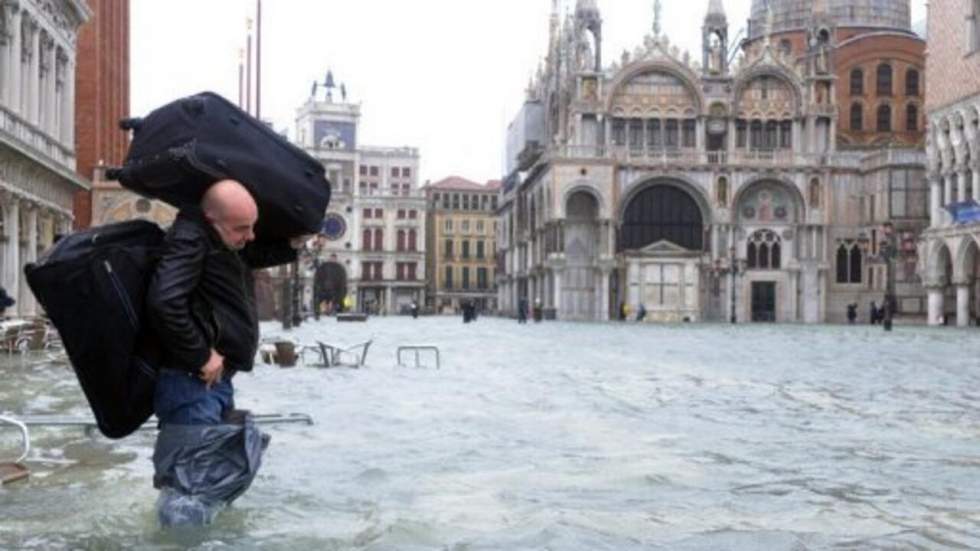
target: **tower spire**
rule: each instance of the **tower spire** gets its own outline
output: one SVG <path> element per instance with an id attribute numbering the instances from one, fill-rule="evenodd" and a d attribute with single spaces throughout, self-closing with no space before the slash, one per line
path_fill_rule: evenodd
<path id="1" fill-rule="evenodd" d="M 661 32 L 661 27 L 660 22 L 661 18 L 662 8 L 661 0 L 655 0 L 654 5 L 654 15 L 653 30 L 654 36 L 659 36 Z"/>

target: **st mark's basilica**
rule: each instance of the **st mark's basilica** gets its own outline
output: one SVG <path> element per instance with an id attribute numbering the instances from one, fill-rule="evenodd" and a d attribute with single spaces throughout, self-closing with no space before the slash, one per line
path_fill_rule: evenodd
<path id="1" fill-rule="evenodd" d="M 696 56 L 679 51 L 662 28 L 659 0 L 651 11 L 651 32 L 632 50 L 610 56 L 603 48 L 603 17 L 594 0 L 581 0 L 564 16 L 556 0 L 549 25 L 550 44 L 539 70 L 527 88 L 525 105 L 508 130 L 508 165 L 502 194 L 497 278 L 500 309 L 513 313 L 522 300 L 541 306 L 547 317 L 568 320 L 614 320 L 625 309 L 645 308 L 647 321 L 724 321 L 843 322 L 848 304 L 857 304 L 864 319 L 871 301 L 881 304 L 886 288 L 885 238 L 892 239 L 898 320 L 924 321 L 926 304 L 916 243 L 929 221 L 924 145 L 924 39 L 912 30 L 908 0 L 753 0 L 746 28 L 733 37 L 722 0 L 705 1 L 702 53 Z"/>

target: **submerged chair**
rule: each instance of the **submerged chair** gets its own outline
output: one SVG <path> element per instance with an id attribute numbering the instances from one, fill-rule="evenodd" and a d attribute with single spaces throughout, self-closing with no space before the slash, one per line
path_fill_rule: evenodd
<path id="1" fill-rule="evenodd" d="M 12 425 L 21 432 L 22 444 L 23 449 L 21 455 L 14 461 L 9 461 L 0 460 L 0 484 L 5 484 L 26 478 L 30 475 L 30 471 L 22 463 L 29 454 L 30 448 L 30 436 L 26 425 L 18 420 L 12 418 L 0 416 L 0 427 L 7 425 Z"/>
<path id="2" fill-rule="evenodd" d="M 316 367 L 341 367 L 339 366 L 358 368 L 364 366 L 368 352 L 373 339 L 347 347 L 343 347 L 316 340 L 316 345 L 303 346 L 300 354 L 304 356 L 304 364 Z M 317 361 L 306 363 L 305 358 L 306 352 L 314 352 L 317 356 Z"/>

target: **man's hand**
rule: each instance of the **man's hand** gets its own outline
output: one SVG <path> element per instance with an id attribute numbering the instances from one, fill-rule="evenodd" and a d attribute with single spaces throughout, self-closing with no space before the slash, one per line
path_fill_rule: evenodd
<path id="1" fill-rule="evenodd" d="M 200 370 L 201 373 L 200 378 L 205 382 L 208 389 L 215 384 L 220 383 L 223 371 L 223 363 L 224 357 L 212 348 L 210 357 L 208 361 Z"/>

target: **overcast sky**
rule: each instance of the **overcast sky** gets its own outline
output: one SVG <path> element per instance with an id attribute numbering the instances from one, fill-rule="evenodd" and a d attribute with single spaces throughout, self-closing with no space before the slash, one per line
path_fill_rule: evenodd
<path id="1" fill-rule="evenodd" d="M 527 82 L 546 50 L 551 0 L 263 0 L 262 116 L 295 136 L 295 110 L 308 99 L 313 80 L 323 81 L 327 69 L 331 68 L 338 83 L 346 83 L 349 100 L 362 103 L 360 145 L 411 146 L 420 148 L 422 183 L 455 174 L 480 182 L 501 177 L 505 128 L 522 103 Z M 237 102 L 239 50 L 246 45 L 246 17 L 254 17 L 256 0 L 131 0 L 131 111 L 136 116 L 181 96 L 209 89 Z M 652 28 L 654 0 L 596 0 L 603 17 L 604 63 L 617 58 L 624 48 L 632 51 Z M 662 27 L 672 40 L 700 60 L 700 27 L 709 0 L 663 0 Z M 724 0 L 732 38 L 745 26 L 751 0 Z M 925 18 L 925 0 L 912 0 L 913 22 Z M 572 10 L 575 0 L 562 0 Z"/>

